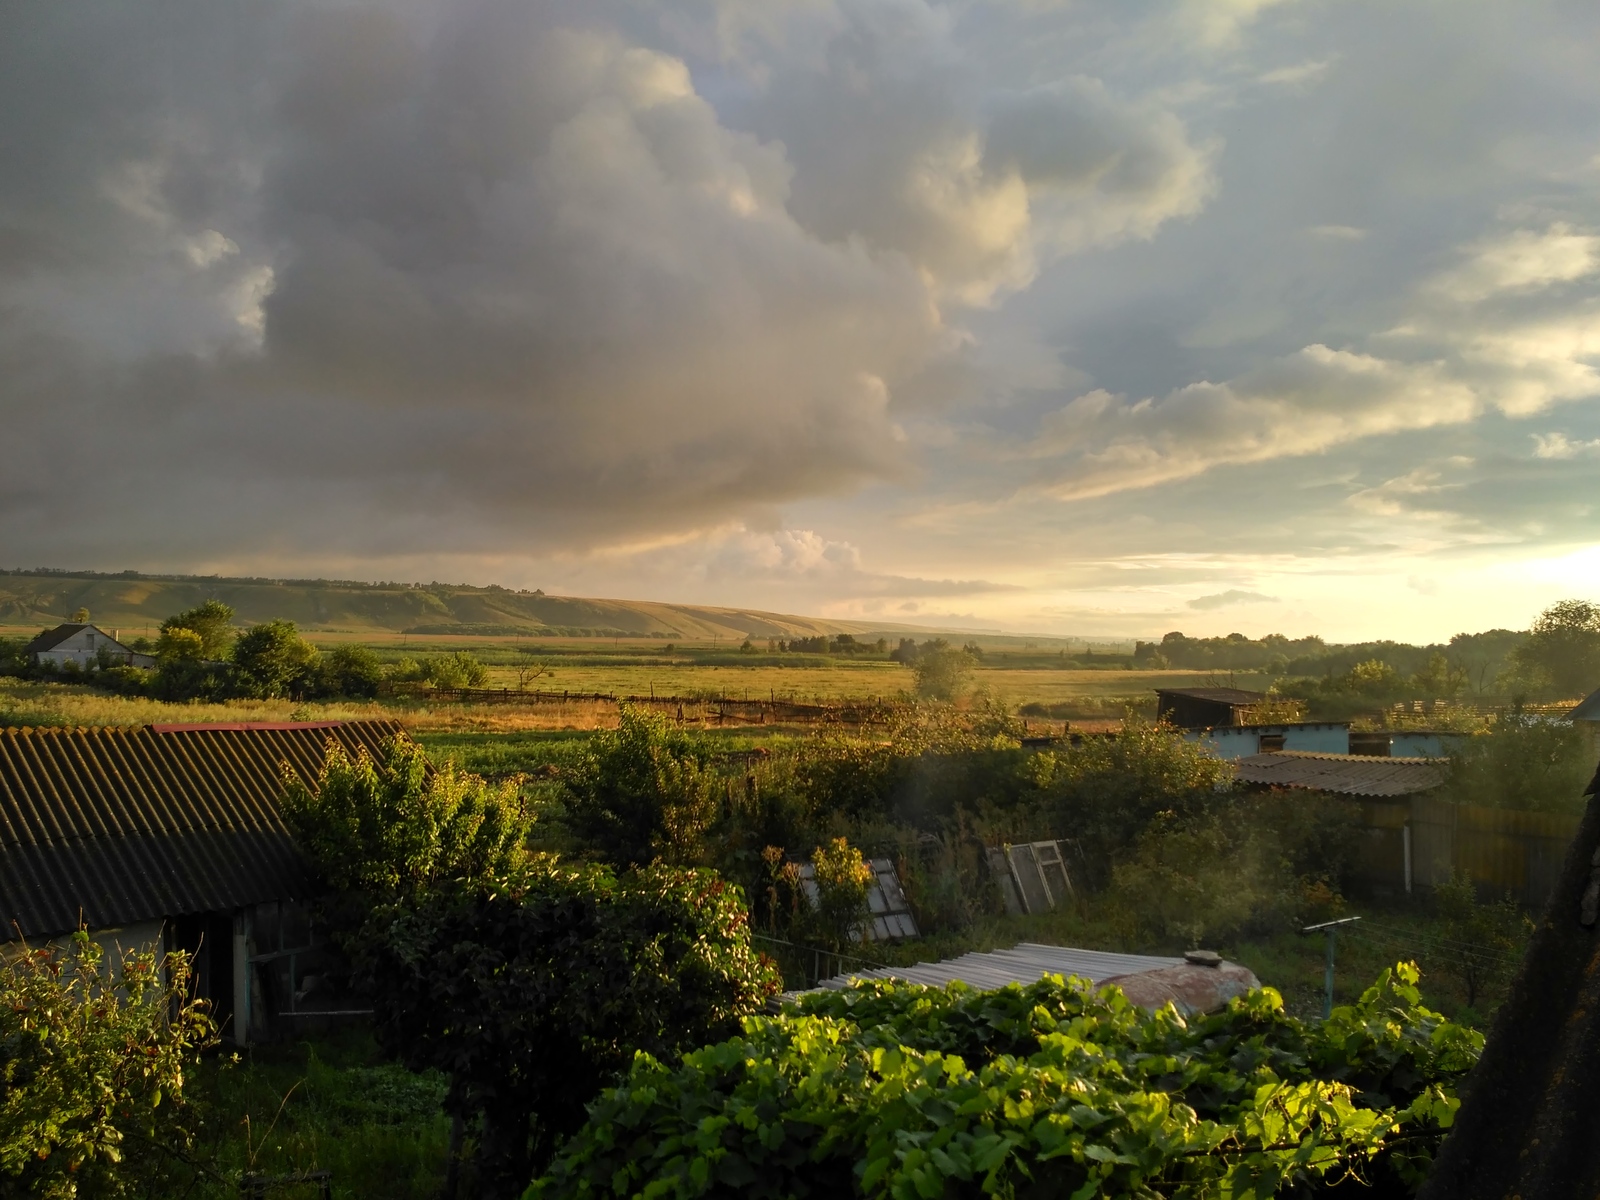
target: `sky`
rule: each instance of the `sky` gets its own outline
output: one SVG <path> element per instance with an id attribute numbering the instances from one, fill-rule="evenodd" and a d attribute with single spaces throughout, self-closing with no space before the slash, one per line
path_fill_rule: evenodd
<path id="1" fill-rule="evenodd" d="M 842 618 L 1064 635 L 1267 634 L 1423 640 L 1528 622 L 1553 600 L 1600 593 L 1600 5 L 1362 0 L 417 0 L 387 4 L 270 0 L 159 0 L 159 4 L 0 5 L 0 565 L 490 583 L 572 594 L 737 605 Z"/>

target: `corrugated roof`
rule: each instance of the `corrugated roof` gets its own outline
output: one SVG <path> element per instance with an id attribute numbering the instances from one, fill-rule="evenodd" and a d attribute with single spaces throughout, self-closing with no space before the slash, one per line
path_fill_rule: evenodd
<path id="1" fill-rule="evenodd" d="M 0 938 L 15 936 L 47 936 L 77 928 L 80 918 L 94 929 L 142 920 L 232 908 L 268 900 L 304 898 L 311 888 L 306 869 L 277 808 L 286 763 L 310 784 L 320 772 L 330 736 L 354 753 L 363 746 L 373 753 L 402 730 L 392 720 L 300 725 L 4 729 L 0 736 Z"/>
<path id="2" fill-rule="evenodd" d="M 1245 706 L 1260 703 L 1267 698 L 1265 693 L 1256 692 L 1233 688 L 1210 688 L 1155 689 L 1158 696 L 1179 696 L 1228 704 Z"/>
<path id="3" fill-rule="evenodd" d="M 1573 720 L 1600 721 L 1600 689 L 1596 689 L 1568 713 L 1568 719 Z"/>
<path id="4" fill-rule="evenodd" d="M 1433 760 L 1425 758 L 1391 758 L 1298 751 L 1274 751 L 1235 759 L 1236 778 L 1241 782 L 1272 786 L 1306 788 L 1341 794 L 1368 796 L 1403 796 L 1431 789 L 1443 783 L 1443 775 Z"/>
<path id="5" fill-rule="evenodd" d="M 1021 942 L 1013 948 L 986 952 L 971 952 L 946 961 L 861 970 L 819 982 L 819 987 L 841 989 L 860 979 L 894 979 L 940 987 L 959 980 L 981 990 L 990 990 L 1016 983 L 1028 986 L 1048 974 L 1082 977 L 1095 984 L 1117 976 L 1184 964 L 1184 959 L 1114 953 Z"/>

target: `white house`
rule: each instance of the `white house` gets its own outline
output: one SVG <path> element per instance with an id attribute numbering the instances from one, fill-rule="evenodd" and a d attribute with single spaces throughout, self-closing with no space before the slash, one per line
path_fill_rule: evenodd
<path id="1" fill-rule="evenodd" d="M 99 665 L 104 657 L 108 657 L 112 665 L 151 667 L 155 666 L 155 657 L 137 653 L 122 644 L 112 635 L 91 624 L 64 624 L 41 634 L 24 648 L 24 652 L 35 665 L 51 662 L 60 667 L 70 662 L 83 670 Z"/>

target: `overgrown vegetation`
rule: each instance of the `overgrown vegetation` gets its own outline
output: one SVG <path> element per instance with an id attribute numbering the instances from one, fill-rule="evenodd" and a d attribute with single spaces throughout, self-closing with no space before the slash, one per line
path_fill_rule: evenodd
<path id="1" fill-rule="evenodd" d="M 135 949 L 108 963 L 102 948 L 81 931 L 63 947 L 16 947 L 0 973 L 0 1196 L 66 1200 L 148 1195 L 181 1176 L 196 1138 L 198 1114 L 185 1089 L 200 1051 L 215 1042 L 215 1031 L 204 1004 L 191 999 L 187 957 Z"/>
<path id="2" fill-rule="evenodd" d="M 1481 1050 L 1482 1038 L 1421 1006 L 1415 969 L 1402 963 L 1327 1022 L 1306 1023 L 1287 1016 L 1270 988 L 1235 1001 L 1223 1012 L 1186 1020 L 1170 1009 L 1147 1014 L 1116 993 L 1095 993 L 1078 981 L 1051 980 L 991 993 L 878 983 L 808 996 L 783 1017 L 747 1019 L 743 1036 L 684 1056 L 681 1065 L 641 1055 L 623 1085 L 606 1093 L 528 1198 L 858 1195 L 892 1197 L 964 1195 L 1260 1197 L 1309 1194 L 1314 1185 L 1359 1181 L 1385 1194 L 1410 1194 L 1457 1109 L 1456 1085 Z"/>

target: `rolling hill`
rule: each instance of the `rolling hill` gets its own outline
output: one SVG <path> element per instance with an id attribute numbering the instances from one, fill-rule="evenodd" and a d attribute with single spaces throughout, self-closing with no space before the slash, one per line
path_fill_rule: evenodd
<path id="1" fill-rule="evenodd" d="M 0 572 L 0 626 L 48 626 L 65 620 L 79 607 L 88 609 L 97 625 L 129 631 L 154 630 L 164 618 L 214 598 L 231 605 L 243 624 L 285 617 L 311 631 L 381 631 L 423 634 L 623 636 L 695 640 L 734 638 L 802 637 L 843 633 L 930 632 L 922 627 L 829 620 L 743 609 L 652 602 L 556 596 L 491 586 L 209 577 L 39 570 Z"/>

